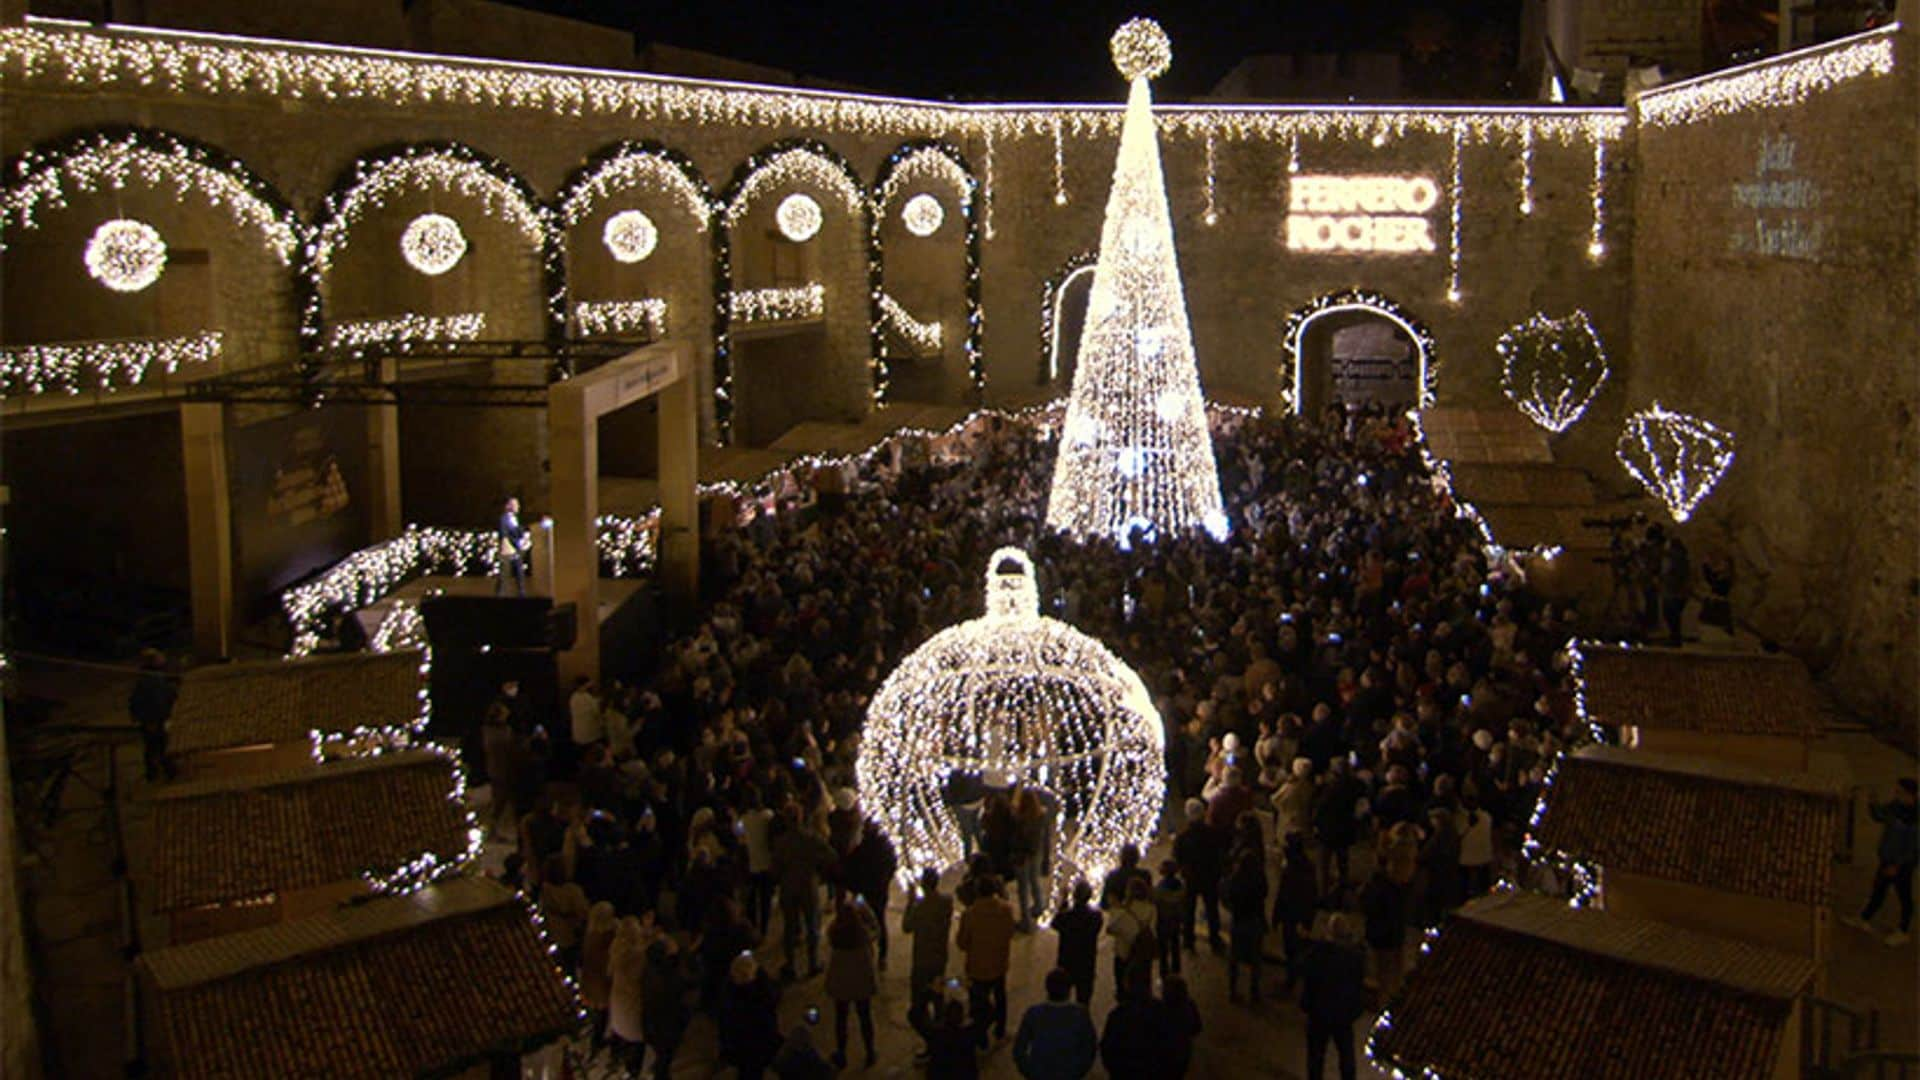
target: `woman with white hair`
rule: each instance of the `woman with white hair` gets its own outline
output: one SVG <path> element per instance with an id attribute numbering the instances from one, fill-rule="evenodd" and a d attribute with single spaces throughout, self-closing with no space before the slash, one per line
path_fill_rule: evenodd
<path id="1" fill-rule="evenodd" d="M 642 1013 L 642 984 L 651 929 L 638 918 L 629 916 L 617 921 L 608 956 L 609 985 L 606 1036 L 615 1044 L 615 1054 L 629 1072 L 638 1073 L 645 1053 Z"/>

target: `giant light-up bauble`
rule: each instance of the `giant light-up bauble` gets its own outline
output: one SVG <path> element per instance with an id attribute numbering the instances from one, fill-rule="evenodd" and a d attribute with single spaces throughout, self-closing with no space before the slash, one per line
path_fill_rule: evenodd
<path id="1" fill-rule="evenodd" d="M 446 273 L 458 264 L 468 250 L 468 242 L 458 222 L 448 216 L 436 213 L 427 213 L 415 217 L 403 232 L 400 244 L 403 256 L 410 266 L 422 274 L 436 276 Z"/>
<path id="2" fill-rule="evenodd" d="M 1081 876 L 1098 887 L 1125 842 L 1146 846 L 1155 834 L 1166 792 L 1163 725 L 1140 678 L 1097 641 L 1061 622 L 1041 615 L 1032 562 L 1020 549 L 1004 548 L 988 560 L 986 615 L 946 629 L 904 659 L 882 685 L 870 706 L 856 769 L 863 803 L 896 843 L 903 884 L 930 866 L 944 870 L 962 860 L 964 852 L 958 826 L 942 795 L 955 772 L 1003 775 L 1008 782 L 1043 789 L 1043 800 L 1058 809 L 1053 828 L 1052 886 L 1046 910 L 1057 908 Z"/>
<path id="3" fill-rule="evenodd" d="M 811 240 L 820 230 L 824 220 L 822 209 L 816 200 L 804 193 L 794 193 L 787 196 L 776 208 L 776 223 L 782 235 L 791 242 L 801 243 Z"/>

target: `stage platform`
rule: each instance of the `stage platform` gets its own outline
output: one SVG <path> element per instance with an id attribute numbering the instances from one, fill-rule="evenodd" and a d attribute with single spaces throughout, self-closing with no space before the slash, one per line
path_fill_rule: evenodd
<path id="1" fill-rule="evenodd" d="M 425 597 L 435 594 L 465 597 L 493 596 L 495 579 L 491 577 L 461 577 L 430 575 L 412 580 L 380 600 L 356 612 L 355 616 L 370 636 L 397 603 L 403 602 L 417 608 Z M 643 579 L 602 577 L 600 581 L 598 618 L 602 625 L 646 583 Z M 535 595 L 529 582 L 529 596 Z"/>

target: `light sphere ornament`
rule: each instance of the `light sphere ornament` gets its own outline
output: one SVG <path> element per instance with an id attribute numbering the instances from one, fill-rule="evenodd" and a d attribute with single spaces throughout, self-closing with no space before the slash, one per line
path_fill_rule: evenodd
<path id="1" fill-rule="evenodd" d="M 1044 909 L 1049 913 L 1063 904 L 1076 879 L 1084 878 L 1097 888 L 1127 842 L 1146 848 L 1155 834 L 1166 793 L 1163 724 L 1141 679 L 1096 640 L 1059 621 L 1041 615 L 1032 561 L 1018 548 L 1002 548 L 988 560 L 986 615 L 945 629 L 905 658 L 883 683 L 869 708 L 856 768 L 862 803 L 892 839 L 900 855 L 900 881 L 911 882 L 927 867 L 943 870 L 963 860 L 964 847 L 948 794 L 956 776 L 1033 789 L 1051 813 L 1052 881 Z"/>
<path id="2" fill-rule="evenodd" d="M 655 250 L 659 236 L 656 226 L 643 211 L 628 208 L 609 217 L 603 229 L 602 239 L 605 246 L 616 261 L 625 264 L 639 263 L 649 257 Z"/>
<path id="3" fill-rule="evenodd" d="M 776 210 L 776 223 L 782 235 L 788 240 L 798 243 L 805 242 L 817 235 L 823 224 L 824 217 L 819 203 L 809 195 L 802 193 L 793 193 L 784 198 Z"/>
<path id="4" fill-rule="evenodd" d="M 943 207 L 936 197 L 927 193 L 919 193 L 910 198 L 902 208 L 902 221 L 908 232 L 917 237 L 927 237 L 933 235 L 943 224 L 945 215 Z"/>
<path id="5" fill-rule="evenodd" d="M 1139 78 L 1154 79 L 1170 68 L 1171 58 L 1170 40 L 1158 23 L 1152 19 L 1141 17 L 1129 20 L 1117 29 L 1110 40 L 1111 54 L 1116 67 L 1129 82 Z"/>
<path id="6" fill-rule="evenodd" d="M 129 293 L 141 291 L 152 285 L 161 276 L 167 263 L 168 249 L 159 232 L 146 222 L 122 218 L 104 221 L 92 234 L 84 250 L 84 261 L 90 274 L 102 285 L 115 291 Z"/>
<path id="7" fill-rule="evenodd" d="M 427 276 L 437 276 L 452 270 L 464 256 L 468 248 L 468 242 L 458 222 L 444 214 L 428 213 L 414 218 L 403 232 L 400 243 L 403 256 L 410 266 Z"/>

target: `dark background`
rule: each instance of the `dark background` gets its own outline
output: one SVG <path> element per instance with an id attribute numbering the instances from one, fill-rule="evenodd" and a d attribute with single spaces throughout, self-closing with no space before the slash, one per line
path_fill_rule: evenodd
<path id="1" fill-rule="evenodd" d="M 638 40 L 692 48 L 888 93 L 952 100 L 1103 100 L 1124 98 L 1124 87 L 1107 54 L 1107 40 L 1117 25 L 1138 14 L 1157 19 L 1172 39 L 1173 67 L 1154 87 L 1157 101 L 1177 101 L 1206 92 L 1244 56 L 1264 53 L 1382 51 L 1402 54 L 1410 96 L 1460 98 L 1502 96 L 1517 46 L 1523 0 L 1392 0 L 1193 3 L 1174 8 L 1125 3 L 977 0 L 971 3 L 635 3 L 618 0 L 511 0 L 521 6 L 631 30 Z"/>

